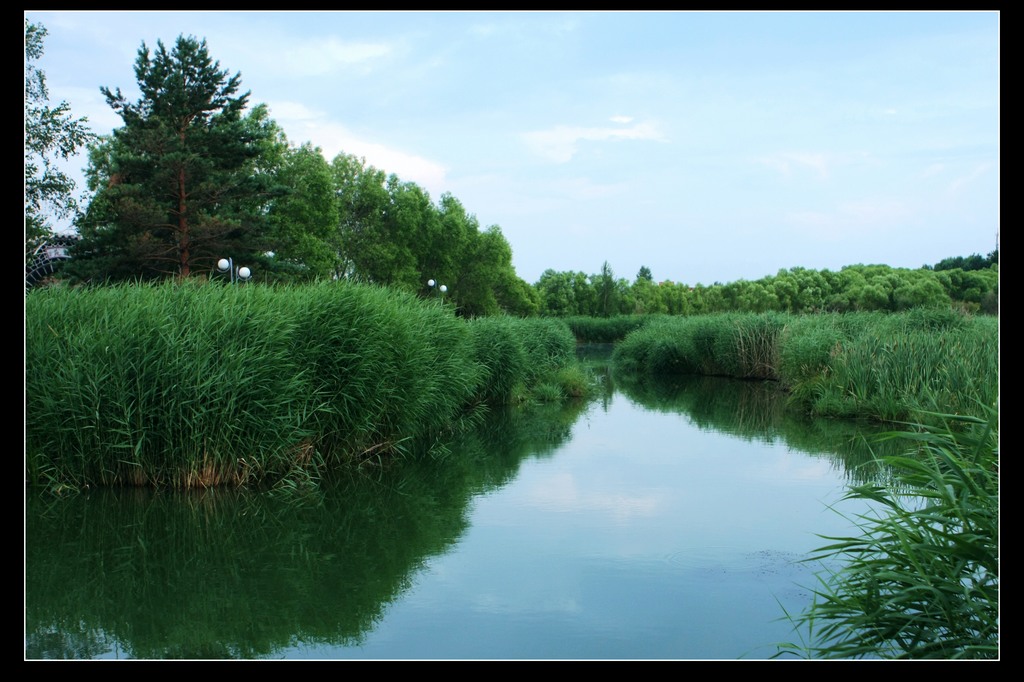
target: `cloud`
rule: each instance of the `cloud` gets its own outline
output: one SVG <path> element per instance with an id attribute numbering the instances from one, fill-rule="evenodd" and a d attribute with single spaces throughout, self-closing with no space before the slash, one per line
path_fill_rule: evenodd
<path id="1" fill-rule="evenodd" d="M 879 231 L 896 227 L 913 218 L 913 212 L 904 202 L 884 199 L 874 200 L 865 200 L 841 202 L 831 210 L 823 211 L 797 211 L 789 213 L 786 217 L 787 222 L 799 228 L 808 235 L 828 240 L 835 240 L 847 237 L 859 237 L 870 231 Z"/>
<path id="2" fill-rule="evenodd" d="M 936 162 L 928 165 L 921 174 L 921 178 L 929 178 L 940 174 L 944 172 L 946 168 L 946 164 L 940 162 Z"/>
<path id="3" fill-rule="evenodd" d="M 571 178 L 553 182 L 553 187 L 572 200 L 589 200 L 621 194 L 629 188 L 623 183 L 612 184 L 606 183 L 601 184 L 592 182 L 589 178 Z"/>
<path id="4" fill-rule="evenodd" d="M 498 27 L 492 23 L 486 24 L 475 24 L 470 26 L 467 31 L 470 35 L 479 38 L 487 38 L 492 36 L 498 31 Z"/>
<path id="5" fill-rule="evenodd" d="M 341 124 L 330 120 L 324 113 L 290 101 L 268 102 L 272 118 L 283 127 L 290 141 L 309 142 L 321 149 L 325 157 L 330 161 L 341 152 L 364 158 L 366 163 L 389 174 L 395 174 L 403 181 L 416 183 L 435 198 L 447 190 L 447 169 L 440 164 L 413 153 L 391 147 L 383 143 L 364 139 Z"/>
<path id="6" fill-rule="evenodd" d="M 968 174 L 956 178 L 949 183 L 948 190 L 951 194 L 959 193 L 962 189 L 987 173 L 993 164 L 989 163 L 984 163 L 974 167 Z"/>
<path id="7" fill-rule="evenodd" d="M 240 50 L 245 50 L 248 54 L 246 60 L 259 64 L 259 68 L 265 73 L 287 74 L 291 79 L 322 76 L 342 70 L 351 71 L 358 66 L 365 70 L 396 52 L 394 46 L 388 43 L 376 42 L 342 41 L 333 37 L 314 40 L 307 40 L 288 46 L 271 50 L 254 51 L 251 46 L 239 46 Z"/>
<path id="8" fill-rule="evenodd" d="M 526 504 L 539 509 L 558 512 L 585 511 L 600 515 L 617 524 L 621 524 L 638 517 L 653 517 L 665 503 L 663 494 L 632 495 L 603 492 L 599 493 L 581 489 L 572 475 L 568 473 L 560 473 L 535 482 L 532 488 L 526 490 Z"/>
<path id="9" fill-rule="evenodd" d="M 829 161 L 826 155 L 821 153 L 797 152 L 783 152 L 771 156 L 758 158 L 757 162 L 775 170 L 785 177 L 791 177 L 795 169 L 801 168 L 813 170 L 823 179 L 828 179 L 830 172 Z"/>
<path id="10" fill-rule="evenodd" d="M 554 163 L 565 163 L 571 160 L 578 151 L 580 141 L 649 140 L 664 141 L 664 137 L 653 123 L 639 123 L 630 127 L 589 127 L 557 126 L 551 129 L 524 133 L 520 135 L 532 152 Z M 627 117 L 616 116 L 613 120 L 619 122 L 626 122 L 632 120 Z"/>

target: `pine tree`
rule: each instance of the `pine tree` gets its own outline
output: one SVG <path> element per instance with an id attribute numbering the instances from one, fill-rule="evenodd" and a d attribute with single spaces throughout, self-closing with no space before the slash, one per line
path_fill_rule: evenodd
<path id="1" fill-rule="evenodd" d="M 180 36 L 170 53 L 159 40 L 153 55 L 143 42 L 134 65 L 141 99 L 130 103 L 119 89 L 100 88 L 107 101 L 123 120 L 123 126 L 90 151 L 89 183 L 95 195 L 80 225 L 81 238 L 67 271 L 80 279 L 150 279 L 174 275 L 184 278 L 195 272 L 210 271 L 219 258 L 254 259 L 264 251 L 265 204 L 273 195 L 273 173 L 262 172 L 257 161 L 274 128 L 262 106 L 245 115 L 250 92 L 240 93 L 240 73 L 231 76 L 210 58 L 205 40 Z"/>

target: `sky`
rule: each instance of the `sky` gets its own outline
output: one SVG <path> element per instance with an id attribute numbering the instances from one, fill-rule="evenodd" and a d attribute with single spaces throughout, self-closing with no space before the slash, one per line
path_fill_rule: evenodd
<path id="1" fill-rule="evenodd" d="M 705 285 L 763 278 L 794 267 L 833 271 L 858 263 L 917 269 L 953 256 L 986 255 L 999 245 L 999 12 L 557 12 L 25 11 L 27 20 L 45 25 L 44 54 L 34 65 L 45 72 L 51 105 L 62 100 L 98 134 L 106 135 L 123 123 L 106 103 L 100 87 L 119 88 L 133 101 L 139 97 L 133 66 L 140 47 L 173 46 L 179 35 L 205 39 L 211 56 L 250 92 L 250 104 L 265 104 L 292 144 L 313 143 L 329 161 L 342 152 L 426 190 L 435 203 L 448 192 L 485 228 L 497 224 L 511 247 L 517 276 L 534 284 L 547 269 L 598 274 L 606 261 L 616 277 L 633 281 L 642 266 L 657 280 Z M 68 169 L 84 191 L 82 153 Z"/>

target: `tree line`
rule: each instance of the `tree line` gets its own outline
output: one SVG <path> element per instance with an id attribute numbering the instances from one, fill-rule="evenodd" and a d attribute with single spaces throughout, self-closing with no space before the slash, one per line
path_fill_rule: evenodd
<path id="1" fill-rule="evenodd" d="M 100 87 L 108 104 L 120 117 L 123 125 L 104 137 L 90 133 L 83 118 L 72 118 L 67 103 L 49 106 L 44 74 L 32 64 L 42 55 L 46 28 L 26 20 L 25 183 L 26 257 L 52 230 L 47 215 L 72 216 L 79 236 L 60 275 L 74 284 L 217 276 L 221 258 L 247 267 L 258 282 L 283 283 L 337 279 L 381 285 L 429 296 L 445 296 L 462 315 L 542 315 L 699 314 L 734 310 L 806 312 L 861 310 L 900 310 L 919 305 L 958 304 L 968 310 L 995 313 L 998 309 L 998 254 L 949 259 L 914 271 L 879 265 L 853 265 L 836 272 L 792 268 L 758 280 L 703 286 L 656 280 L 645 266 L 632 282 L 615 276 L 607 261 L 596 274 L 548 270 L 532 285 L 516 276 L 511 247 L 497 225 L 484 226 L 449 192 L 435 202 L 423 188 L 366 164 L 366 160 L 343 152 L 329 162 L 317 146 L 291 143 L 263 104 L 250 105 L 251 92 L 242 90 L 240 73 L 232 74 L 211 57 L 205 40 L 180 35 L 170 50 L 160 40 L 152 51 L 142 43 L 133 69 L 141 95 L 133 102 L 117 88 Z M 68 158 L 84 146 L 88 150 L 87 183 L 90 198 L 83 209 L 72 198 L 73 182 L 58 169 L 57 158 Z"/>
<path id="2" fill-rule="evenodd" d="M 885 265 L 850 265 L 836 271 L 795 267 L 752 281 L 740 280 L 724 284 L 690 285 L 669 280 L 655 282 L 650 269 L 643 266 L 633 281 L 616 277 L 606 261 L 599 272 L 589 275 L 581 271 L 545 271 L 535 285 L 540 299 L 540 313 L 544 315 L 606 317 L 616 315 L 645 314 L 695 315 L 723 312 L 763 312 L 772 311 L 796 313 L 878 311 L 896 312 L 916 307 L 955 306 L 967 312 L 998 314 L 998 256 L 992 253 L 996 261 L 986 268 L 974 270 L 922 268 L 918 269 L 896 268 Z"/>

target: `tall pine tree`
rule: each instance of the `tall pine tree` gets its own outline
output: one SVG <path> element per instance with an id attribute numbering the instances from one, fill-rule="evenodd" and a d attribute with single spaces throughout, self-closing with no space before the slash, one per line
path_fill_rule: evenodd
<path id="1" fill-rule="evenodd" d="M 239 95 L 240 73 L 231 76 L 210 58 L 205 40 L 180 36 L 170 53 L 159 40 L 153 55 L 143 42 L 134 65 L 141 99 L 130 103 L 120 90 L 100 89 L 125 124 L 91 151 L 88 177 L 94 197 L 79 226 L 81 237 L 68 267 L 69 274 L 81 279 L 152 279 L 174 275 L 183 278 L 197 272 L 210 272 L 219 258 L 232 257 L 237 262 L 255 258 L 268 248 L 264 241 L 266 203 L 273 195 L 273 173 L 260 172 L 259 157 L 274 129 L 262 106 L 245 115 L 249 92 Z"/>

